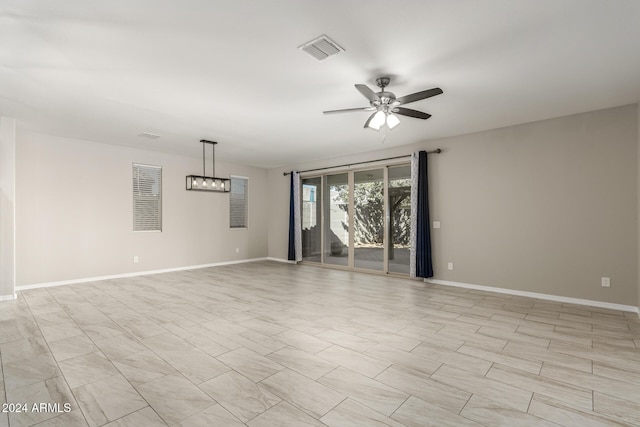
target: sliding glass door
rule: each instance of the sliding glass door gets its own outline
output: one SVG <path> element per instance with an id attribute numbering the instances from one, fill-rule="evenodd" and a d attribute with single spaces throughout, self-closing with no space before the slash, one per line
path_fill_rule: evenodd
<path id="1" fill-rule="evenodd" d="M 384 184 L 384 169 L 379 169 L 354 172 L 354 268 L 384 271 L 384 243 L 385 217 Z"/>
<path id="2" fill-rule="evenodd" d="M 349 218 L 349 196 L 348 173 L 329 175 L 324 176 L 324 195 L 323 199 L 324 205 L 324 263 L 345 266 L 349 266 L 350 223 Z"/>
<path id="3" fill-rule="evenodd" d="M 388 167 L 388 194 L 387 201 L 389 209 L 388 240 L 388 272 L 409 274 L 410 238 L 411 204 L 411 169 L 410 165 L 402 165 L 404 166 Z"/>
<path id="4" fill-rule="evenodd" d="M 302 240 L 302 258 L 306 261 L 321 262 L 321 200 L 318 198 L 321 197 L 321 177 L 314 178 L 302 178 L 302 208 L 301 212 Z"/>
<path id="5" fill-rule="evenodd" d="M 380 168 L 352 171 L 302 179 L 302 228 L 303 260 L 307 261 L 353 269 L 405 274 L 409 274 L 409 245 L 411 197 L 410 165 L 396 165 Z"/>

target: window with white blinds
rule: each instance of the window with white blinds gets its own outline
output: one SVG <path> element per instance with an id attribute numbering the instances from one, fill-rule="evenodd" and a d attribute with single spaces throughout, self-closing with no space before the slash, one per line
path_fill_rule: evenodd
<path id="1" fill-rule="evenodd" d="M 154 166 L 139 164 L 133 164 L 133 231 L 162 231 L 162 217 L 161 213 L 162 201 L 161 189 L 162 185 L 162 168 L 158 166 Z"/>
<path id="2" fill-rule="evenodd" d="M 231 183 L 230 192 L 230 228 L 248 228 L 248 178 L 244 177 L 231 176 L 230 179 Z"/>

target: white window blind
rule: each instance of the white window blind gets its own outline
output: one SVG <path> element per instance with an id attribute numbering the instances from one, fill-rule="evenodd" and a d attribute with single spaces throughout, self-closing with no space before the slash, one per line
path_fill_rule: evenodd
<path id="1" fill-rule="evenodd" d="M 230 179 L 231 183 L 230 196 L 230 228 L 248 228 L 248 178 L 231 176 Z"/>
<path id="2" fill-rule="evenodd" d="M 162 231 L 161 208 L 161 202 L 162 168 L 158 166 L 154 166 L 139 164 L 133 164 L 133 231 Z"/>

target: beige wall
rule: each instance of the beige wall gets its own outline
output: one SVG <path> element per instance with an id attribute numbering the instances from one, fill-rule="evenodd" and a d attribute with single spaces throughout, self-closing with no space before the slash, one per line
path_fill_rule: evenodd
<path id="1" fill-rule="evenodd" d="M 228 226 L 228 195 L 184 191 L 184 175 L 199 172 L 202 160 L 21 131 L 17 135 L 16 198 L 17 286 L 269 256 L 286 260 L 288 216 L 289 178 L 282 175 L 282 171 L 320 167 L 406 154 L 419 149 L 443 148 L 444 153 L 430 157 L 431 219 L 441 221 L 442 229 L 432 230 L 436 279 L 626 304 L 640 303 L 640 219 L 639 129 L 640 117 L 637 106 L 632 105 L 377 151 L 360 155 L 303 163 L 269 170 L 217 163 L 218 176 L 237 175 L 250 177 L 249 230 L 230 230 Z M 132 233 L 131 164 L 135 162 L 163 166 L 163 233 Z M 612 286 L 608 289 L 600 287 L 600 276 L 611 276 Z M 447 271 L 446 262 L 454 262 L 455 271 Z M 140 257 L 138 265 L 133 263 L 134 254 Z"/>
<path id="2" fill-rule="evenodd" d="M 267 171 L 263 169 L 218 163 L 216 169 L 218 176 L 238 175 L 249 177 L 249 228 L 244 230 L 229 230 L 229 195 L 185 191 L 185 175 L 201 172 L 202 160 L 85 141 L 18 131 L 17 137 L 17 286 L 205 264 L 267 256 L 267 219 L 264 213 L 267 209 Z M 132 166 L 133 162 L 163 166 L 163 231 L 159 233 L 132 233 Z M 139 256 L 139 263 L 133 264 L 133 255 Z"/>
<path id="3" fill-rule="evenodd" d="M 7 299 L 13 299 L 15 280 L 15 218 L 16 214 L 15 193 L 15 166 L 16 160 L 15 119 L 0 116 L 0 301 Z"/>
<path id="4" fill-rule="evenodd" d="M 268 171 L 272 198 L 269 231 L 269 256 L 286 259 L 287 230 L 288 180 L 282 176 L 282 170 L 303 169 L 410 153 L 416 149 L 443 148 L 443 154 L 430 157 L 431 219 L 441 221 L 442 229 L 432 231 L 435 275 L 436 279 L 630 305 L 639 300 L 638 267 L 638 114 L 636 105 L 632 105 L 427 142 L 409 147 L 394 148 L 347 159 L 293 165 Z M 611 288 L 601 288 L 601 276 L 611 277 Z M 447 271 L 447 262 L 454 262 L 455 271 Z"/>

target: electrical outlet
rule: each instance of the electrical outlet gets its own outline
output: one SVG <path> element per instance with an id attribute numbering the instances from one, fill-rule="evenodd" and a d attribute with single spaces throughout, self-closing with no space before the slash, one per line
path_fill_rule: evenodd
<path id="1" fill-rule="evenodd" d="M 601 286 L 603 287 L 607 287 L 607 288 L 611 286 L 610 278 L 608 277 L 602 277 L 601 280 Z"/>
<path id="2" fill-rule="evenodd" d="M 139 263 L 139 257 L 136 255 L 137 256 L 133 256 L 133 263 Z"/>
<path id="3" fill-rule="evenodd" d="M 440 221 L 433 221 L 433 227 L 434 229 L 438 229 L 441 228 L 441 224 Z"/>
<path id="4" fill-rule="evenodd" d="M 235 248 L 235 253 L 238 254 L 240 250 L 239 248 Z"/>
<path id="5" fill-rule="evenodd" d="M 453 270 L 454 268 L 453 262 L 449 262 L 448 265 L 448 270 Z"/>

